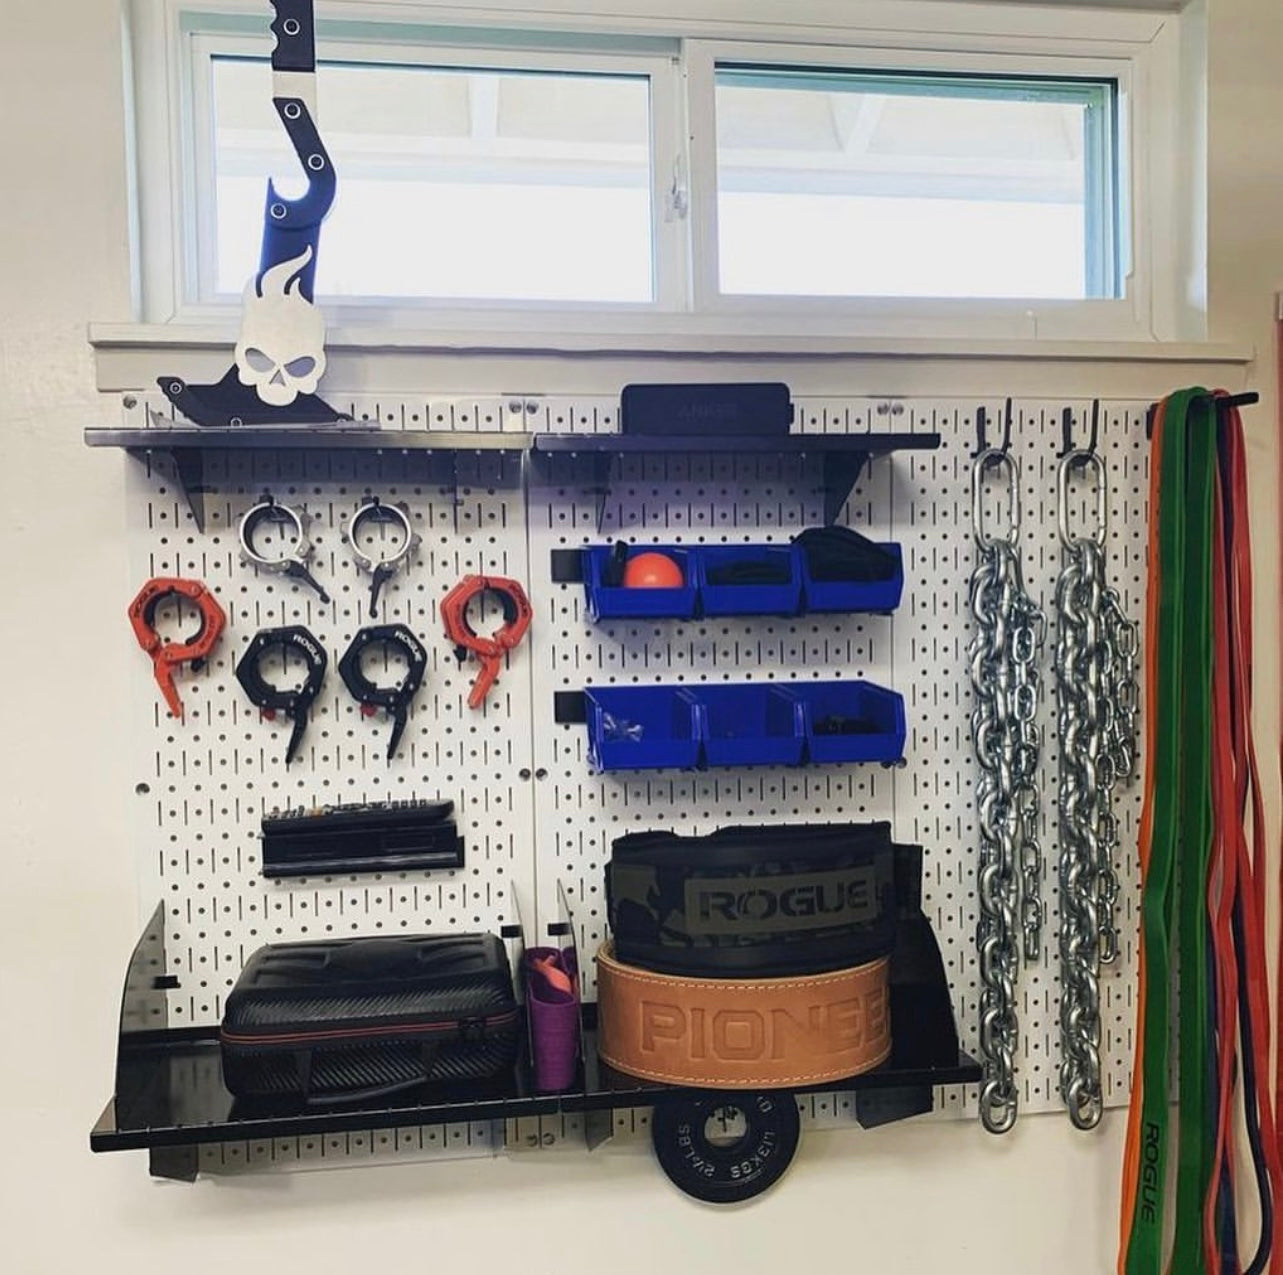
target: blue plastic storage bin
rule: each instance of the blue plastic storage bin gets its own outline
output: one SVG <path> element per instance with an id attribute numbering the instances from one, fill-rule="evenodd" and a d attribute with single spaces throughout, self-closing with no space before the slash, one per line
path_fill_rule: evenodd
<path id="1" fill-rule="evenodd" d="M 894 555 L 897 564 L 895 573 L 890 579 L 870 582 L 840 581 L 815 581 L 809 574 L 807 555 L 794 545 L 798 561 L 802 590 L 802 612 L 892 612 L 900 605 L 904 581 L 901 546 L 891 541 L 880 546 Z"/>
<path id="2" fill-rule="evenodd" d="M 707 616 L 765 615 L 797 615 L 801 606 L 801 582 L 799 556 L 790 545 L 740 545 L 698 546 L 694 551 L 702 611 Z M 787 571 L 787 581 L 776 584 L 714 584 L 708 579 L 711 572 L 731 565 L 765 562 Z"/>
<path id="3" fill-rule="evenodd" d="M 591 546 L 584 549 L 584 580 L 589 615 L 593 620 L 651 618 L 691 619 L 695 614 L 697 597 L 696 570 L 691 549 L 683 547 L 645 544 L 629 546 L 628 558 L 647 552 L 660 552 L 674 559 L 682 569 L 685 585 L 679 588 L 627 588 L 620 586 L 607 586 L 604 582 L 604 574 L 614 546 Z"/>
<path id="4" fill-rule="evenodd" d="M 802 704 L 783 687 L 764 684 L 698 686 L 693 692 L 703 709 L 704 754 L 708 766 L 736 766 L 760 764 L 797 765 L 801 763 L 805 741 L 805 728 Z"/>
<path id="5" fill-rule="evenodd" d="M 803 703 L 808 759 L 815 763 L 856 762 L 893 762 L 902 758 L 907 734 L 903 696 L 865 680 L 836 682 L 792 682 L 788 690 Z M 857 728 L 847 733 L 828 733 L 823 726 L 836 718 L 844 719 Z"/>
<path id="6" fill-rule="evenodd" d="M 584 691 L 590 762 L 599 771 L 669 767 L 695 767 L 700 760 L 702 711 L 687 688 L 668 686 L 590 688 Z"/>

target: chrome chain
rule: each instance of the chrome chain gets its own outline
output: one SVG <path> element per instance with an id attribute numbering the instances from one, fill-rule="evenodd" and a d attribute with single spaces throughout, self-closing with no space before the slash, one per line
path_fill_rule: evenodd
<path id="1" fill-rule="evenodd" d="M 1056 588 L 1057 633 L 1055 653 L 1060 766 L 1059 771 L 1060 888 L 1061 1042 L 1060 1088 L 1072 1122 L 1081 1129 L 1095 1127 L 1103 1110 L 1100 1064 L 1099 967 L 1116 959 L 1119 940 L 1113 912 L 1119 887 L 1114 855 L 1120 841 L 1112 797 L 1116 784 L 1131 778 L 1135 764 L 1137 630 L 1123 614 L 1117 593 L 1105 581 L 1108 491 L 1106 469 L 1096 452 L 1072 451 L 1062 458 L 1058 474 L 1058 520 L 1065 560 Z M 1091 535 L 1075 535 L 1070 528 L 1070 477 L 1075 469 L 1092 472 L 1096 486 L 1096 527 Z"/>
<path id="2" fill-rule="evenodd" d="M 1039 959 L 1044 908 L 1041 895 L 1042 855 L 1037 836 L 1040 816 L 1037 777 L 1041 741 L 1036 719 L 1040 689 L 1038 665 L 1045 635 L 1045 618 L 1025 590 L 1018 553 L 1020 521 L 1018 464 L 1006 450 L 986 449 L 976 457 L 972 477 L 972 513 L 979 560 L 971 579 L 970 602 L 976 630 L 968 649 L 973 698 L 971 724 L 975 753 L 981 771 L 976 794 L 980 830 L 978 947 L 980 975 L 980 1046 L 985 1069 L 980 1096 L 980 1119 L 990 1133 L 1004 1133 L 1013 1126 L 1019 1109 L 1014 1066 L 1019 1035 L 1016 990 L 1022 938 L 1025 960 Z M 1007 471 L 1009 525 L 1004 536 L 989 536 L 983 522 L 983 480 L 990 470 Z"/>

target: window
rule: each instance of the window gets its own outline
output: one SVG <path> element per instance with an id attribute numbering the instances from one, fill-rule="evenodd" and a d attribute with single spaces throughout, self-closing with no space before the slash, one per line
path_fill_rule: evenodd
<path id="1" fill-rule="evenodd" d="M 999 80 L 956 75 L 870 74 L 719 65 L 716 70 L 718 279 L 722 294 L 900 297 L 1053 298 L 1113 297 L 1117 294 L 1114 118 L 1115 81 Z"/>
<path id="2" fill-rule="evenodd" d="M 334 63 L 319 66 L 317 86 L 322 134 L 341 180 L 340 195 L 325 225 L 316 281 L 319 296 L 640 303 L 653 301 L 649 79 L 645 76 Z M 204 299 L 239 294 L 259 253 L 265 173 L 271 173 L 284 194 L 303 185 L 297 162 L 271 105 L 271 69 L 268 60 L 213 56 L 208 67 L 212 82 L 214 232 L 209 274 L 200 281 Z"/>
<path id="3" fill-rule="evenodd" d="M 798 25 L 793 38 L 770 44 L 742 38 L 711 0 L 685 0 L 693 14 L 542 31 L 537 10 L 524 10 L 520 27 L 441 27 L 410 19 L 432 13 L 403 0 L 407 20 L 317 20 L 319 127 L 338 171 L 339 195 L 321 238 L 316 294 L 338 321 L 535 330 L 566 329 L 662 334 L 795 332 L 798 315 L 830 334 L 1129 337 L 1164 335 L 1156 294 L 1177 314 L 1193 248 L 1180 220 L 1180 139 L 1171 114 L 1156 110 L 1156 85 L 1171 92 L 1177 64 L 1173 15 L 1098 13 L 1076 41 L 1064 34 L 1071 15 L 971 6 L 950 18 L 956 28 L 907 30 L 852 30 L 841 42 L 824 26 Z M 185 0 L 132 0 L 136 13 L 154 13 L 137 76 L 144 309 L 153 320 L 230 315 L 258 260 L 266 176 L 291 195 L 304 180 L 271 105 L 269 14 L 188 12 Z M 147 76 L 147 48 L 164 50 L 166 75 Z M 994 26 L 963 33 L 974 12 Z"/>

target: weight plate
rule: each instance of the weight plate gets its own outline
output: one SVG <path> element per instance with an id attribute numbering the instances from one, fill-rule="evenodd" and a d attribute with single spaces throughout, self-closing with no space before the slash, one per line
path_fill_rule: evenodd
<path id="1" fill-rule="evenodd" d="M 800 1122 L 796 1100 L 791 1092 L 718 1092 L 661 1099 L 652 1113 L 652 1142 L 661 1167 L 672 1182 L 686 1194 L 711 1203 L 730 1203 L 747 1200 L 765 1191 L 781 1177 L 791 1162 L 799 1140 Z"/>

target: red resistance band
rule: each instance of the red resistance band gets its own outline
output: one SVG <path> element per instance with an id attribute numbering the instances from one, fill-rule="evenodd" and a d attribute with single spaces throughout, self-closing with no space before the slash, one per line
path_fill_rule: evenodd
<path id="1" fill-rule="evenodd" d="M 471 574 L 464 577 L 442 600 L 441 609 L 446 635 L 454 645 L 461 663 L 471 652 L 482 665 L 468 699 L 468 707 L 475 709 L 481 705 L 497 679 L 506 653 L 519 645 L 529 628 L 532 618 L 532 608 L 522 586 L 513 579 Z M 504 625 L 489 637 L 477 635 L 467 619 L 467 608 L 473 600 L 484 593 L 493 593 L 501 600 L 504 616 Z"/>
<path id="2" fill-rule="evenodd" d="M 190 663 L 196 672 L 203 666 L 226 625 L 226 615 L 213 594 L 202 582 L 170 577 L 159 577 L 148 580 L 130 605 L 128 615 L 135 635 L 142 649 L 152 658 L 154 676 L 170 711 L 176 719 L 183 717 L 183 706 L 175 685 L 174 674 L 177 666 Z M 155 616 L 160 604 L 171 598 L 185 599 L 195 605 L 201 616 L 201 626 L 195 634 L 181 642 L 165 644 L 155 629 Z"/>
<path id="3" fill-rule="evenodd" d="M 1275 1196 L 1283 1180 L 1270 1088 L 1270 1001 L 1264 940 L 1265 872 L 1264 815 L 1258 764 L 1251 729 L 1252 571 L 1243 429 L 1237 410 L 1217 412 L 1219 482 L 1215 489 L 1213 577 L 1213 797 L 1215 821 L 1207 894 L 1215 973 L 1217 1075 L 1214 1152 L 1203 1212 L 1204 1268 L 1213 1275 L 1261 1275 L 1279 1246 L 1280 1214 Z M 1244 1269 L 1237 1260 L 1234 1215 L 1234 1179 L 1237 1102 L 1241 1098 L 1263 1223 L 1254 1256 Z M 1250 802 L 1252 836 L 1250 853 L 1246 828 Z M 1240 1093 L 1237 1084 L 1240 1063 L 1244 1082 Z"/>
<path id="4" fill-rule="evenodd" d="M 1279 1030 L 1277 1015 L 1272 1024 L 1268 966 L 1265 950 L 1265 915 L 1267 884 L 1267 857 L 1263 795 L 1251 723 L 1252 706 L 1253 588 L 1244 431 L 1237 409 L 1222 412 L 1218 438 L 1222 488 L 1226 494 L 1224 525 L 1225 543 L 1224 593 L 1217 596 L 1229 614 L 1229 643 L 1233 805 L 1227 820 L 1228 849 L 1238 857 L 1236 870 L 1226 865 L 1226 878 L 1238 887 L 1233 909 L 1233 940 L 1237 955 L 1238 995 L 1244 1081 L 1242 1099 L 1261 1207 L 1262 1230 L 1256 1254 L 1246 1270 L 1254 1274 L 1266 1270 L 1272 1253 L 1283 1256 L 1283 1216 L 1277 1194 L 1283 1186 L 1283 1159 L 1272 1107 L 1270 1062 L 1271 1032 Z M 1227 1165 L 1233 1163 L 1229 1142 L 1233 1125 L 1232 1094 L 1222 1089 L 1220 1123 L 1225 1132 Z M 1249 798 L 1252 833 L 1250 855 L 1245 830 Z M 1209 1271 L 1222 1272 L 1209 1251 Z M 1208 1196 L 1217 1191 L 1214 1177 Z"/>

